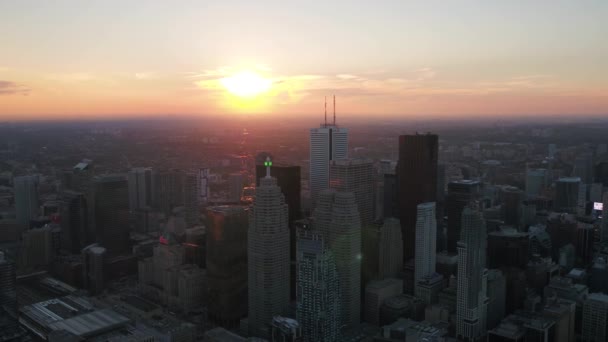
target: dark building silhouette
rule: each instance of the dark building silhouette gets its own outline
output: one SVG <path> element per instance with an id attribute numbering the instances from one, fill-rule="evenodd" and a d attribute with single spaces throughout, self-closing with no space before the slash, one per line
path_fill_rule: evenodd
<path id="1" fill-rule="evenodd" d="M 5 332 L 15 331 L 19 327 L 19 323 L 17 317 L 17 306 L 16 283 L 16 273 L 15 264 L 4 251 L 0 251 L 0 339 Z"/>
<path id="2" fill-rule="evenodd" d="M 608 161 L 603 161 L 598 163 L 597 163 L 594 168 L 594 178 L 596 183 L 602 183 L 604 187 L 608 187 Z"/>
<path id="3" fill-rule="evenodd" d="M 108 256 L 114 256 L 129 252 L 129 206 L 128 185 L 126 177 L 119 175 L 106 175 L 96 177 L 93 182 L 92 187 L 92 205 L 96 239 L 107 251 Z"/>
<path id="4" fill-rule="evenodd" d="M 462 221 L 461 219 L 463 210 L 469 202 L 470 202 L 480 197 L 481 191 L 481 182 L 474 180 L 461 180 L 448 183 L 448 191 L 446 201 L 446 212 L 448 217 L 447 224 L 447 245 L 449 253 L 457 253 L 457 244 L 460 236 Z"/>
<path id="5" fill-rule="evenodd" d="M 487 250 L 488 256 L 487 261 L 487 268 L 514 267 L 525 268 L 529 261 L 529 247 L 530 239 L 528 233 L 519 232 L 512 228 L 505 228 L 498 231 L 488 233 L 488 246 Z"/>
<path id="6" fill-rule="evenodd" d="M 66 190 L 61 195 L 62 200 L 61 211 L 61 225 L 62 231 L 61 235 L 62 243 L 62 247 L 74 254 L 79 254 L 82 249 L 94 241 L 95 237 L 94 233 L 91 231 L 89 223 L 89 210 L 86 198 L 83 193 L 74 191 Z"/>
<path id="7" fill-rule="evenodd" d="M 524 197 L 524 192 L 516 187 L 510 186 L 503 186 L 500 191 L 500 196 L 503 203 L 503 207 L 504 219 L 505 224 L 513 226 L 519 228 L 522 222 L 522 208 Z"/>
<path id="8" fill-rule="evenodd" d="M 383 210 L 384 218 L 395 217 L 399 217 L 399 196 L 398 179 L 396 174 L 384 174 L 384 193 Z"/>
<path id="9" fill-rule="evenodd" d="M 399 212 L 403 235 L 404 245 L 404 262 L 415 257 L 415 237 L 417 205 L 426 202 L 435 202 L 437 195 L 438 146 L 438 136 L 433 134 L 416 134 L 414 135 L 400 135 L 399 140 L 399 158 L 397 170 L 399 193 Z"/>

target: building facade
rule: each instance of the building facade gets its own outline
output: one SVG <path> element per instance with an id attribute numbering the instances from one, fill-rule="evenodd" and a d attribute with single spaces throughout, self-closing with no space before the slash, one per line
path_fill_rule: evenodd
<path id="1" fill-rule="evenodd" d="M 310 163 L 309 184 L 312 206 L 314 210 L 317 201 L 317 197 L 322 190 L 329 188 L 330 175 L 330 162 L 333 160 L 343 159 L 348 157 L 348 129 L 343 127 L 339 127 L 335 124 L 321 124 L 320 128 L 314 128 L 310 129 Z"/>
<path id="2" fill-rule="evenodd" d="M 435 202 L 421 203 L 417 207 L 416 236 L 416 245 L 414 279 L 414 288 L 417 289 L 416 285 L 426 278 L 430 277 L 435 273 L 436 255 L 437 227 Z"/>

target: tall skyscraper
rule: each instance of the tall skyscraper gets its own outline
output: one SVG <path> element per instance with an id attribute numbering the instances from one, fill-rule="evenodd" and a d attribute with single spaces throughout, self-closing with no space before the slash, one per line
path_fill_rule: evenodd
<path id="1" fill-rule="evenodd" d="M 503 186 L 500 190 L 500 196 L 503 202 L 504 220 L 505 224 L 513 226 L 518 229 L 522 223 L 523 209 L 524 192 L 516 187 L 510 186 Z"/>
<path id="2" fill-rule="evenodd" d="M 317 198 L 321 190 L 329 188 L 330 174 L 330 161 L 348 158 L 348 128 L 338 127 L 335 120 L 335 96 L 334 99 L 334 118 L 333 123 L 327 123 L 327 112 L 325 115 L 325 122 L 320 125 L 320 128 L 314 128 L 310 129 L 310 162 L 309 185 L 311 197 L 311 201 L 314 209 L 317 202 Z"/>
<path id="3" fill-rule="evenodd" d="M 380 230 L 379 257 L 379 270 L 378 274 L 380 279 L 391 278 L 395 278 L 403 269 L 403 248 L 401 226 L 399 220 L 395 218 L 386 218 Z"/>
<path id="4" fill-rule="evenodd" d="M 95 244 L 93 244 L 84 248 L 82 252 L 83 258 L 84 287 L 89 290 L 90 295 L 96 295 L 102 292 L 104 288 L 104 269 L 106 249 Z"/>
<path id="5" fill-rule="evenodd" d="M 4 251 L 0 251 L 0 337 L 6 332 L 17 329 L 19 326 L 19 322 L 17 316 L 17 305 L 16 282 L 16 271 L 15 264 Z"/>
<path id="6" fill-rule="evenodd" d="M 461 180 L 448 183 L 448 191 L 446 205 L 446 209 L 448 218 L 447 225 L 448 253 L 457 253 L 457 243 L 460 238 L 462 220 L 461 219 L 462 212 L 465 206 L 473 200 L 477 199 L 481 193 L 481 182 L 474 180 Z"/>
<path id="7" fill-rule="evenodd" d="M 96 237 L 98 242 L 107 250 L 108 256 L 115 256 L 129 251 L 129 219 L 128 186 L 126 177 L 122 175 L 107 175 L 95 177 L 92 191 L 94 220 Z"/>
<path id="8" fill-rule="evenodd" d="M 133 211 L 140 209 L 147 208 L 152 206 L 152 197 L 153 193 L 152 180 L 152 169 L 148 168 L 133 168 L 128 174 L 128 183 L 129 205 L 130 210 Z"/>
<path id="9" fill-rule="evenodd" d="M 183 188 L 184 176 L 182 172 L 178 170 L 168 170 L 164 171 L 153 172 L 153 197 L 152 195 L 153 203 L 153 207 L 158 209 L 164 214 L 169 215 L 175 207 L 183 206 L 184 202 Z"/>
<path id="10" fill-rule="evenodd" d="M 399 137 L 399 160 L 397 168 L 399 195 L 400 220 L 403 232 L 404 250 L 404 262 L 414 258 L 415 252 L 416 218 L 417 206 L 422 203 L 436 201 L 437 189 L 438 147 L 438 136 L 433 134 L 417 134 L 413 135 L 403 135 Z"/>
<path id="11" fill-rule="evenodd" d="M 38 186 L 38 176 L 22 176 L 14 178 L 14 191 L 17 222 L 22 225 L 28 228 L 31 219 L 37 218 L 39 211 Z"/>
<path id="12" fill-rule="evenodd" d="M 240 173 L 233 173 L 229 175 L 228 182 L 228 202 L 235 203 L 240 203 L 241 197 L 243 192 L 244 176 Z"/>
<path id="13" fill-rule="evenodd" d="M 274 316 L 283 314 L 289 306 L 290 300 L 290 262 L 288 216 L 288 208 L 275 178 L 270 177 L 270 160 L 268 159 L 266 178 L 261 179 L 260 186 L 256 190 L 256 196 L 250 212 L 248 236 L 248 256 L 249 330 L 251 336 L 269 337 L 269 324 Z"/>
<path id="14" fill-rule="evenodd" d="M 240 319 L 247 314 L 247 250 L 248 208 L 241 206 L 218 206 L 206 208 L 206 225 L 207 229 L 206 246 L 206 264 L 208 287 L 208 314 L 211 321 L 226 328 L 234 328 L 238 327 Z"/>
<path id="15" fill-rule="evenodd" d="M 62 247 L 74 254 L 78 254 L 86 246 L 95 241 L 95 233 L 92 229 L 92 225 L 89 221 L 89 210 L 86 197 L 83 193 L 68 190 L 61 193 L 62 202 L 60 211 L 61 213 Z"/>
<path id="16" fill-rule="evenodd" d="M 472 205 L 464 208 L 462 215 L 462 223 L 461 238 L 458 244 L 458 268 L 456 333 L 457 337 L 467 341 L 480 341 L 485 332 L 487 312 L 487 270 L 485 266 L 486 244 L 486 228 L 482 213 Z"/>
<path id="17" fill-rule="evenodd" d="M 200 220 L 200 208 L 199 204 L 200 198 L 200 186 L 199 173 L 191 171 L 184 174 L 183 183 L 183 191 L 182 193 L 184 197 L 183 200 L 185 211 L 185 221 L 189 227 L 194 226 L 198 224 Z"/>
<path id="18" fill-rule="evenodd" d="M 592 293 L 586 299 L 583 306 L 582 329 L 582 341 L 587 342 L 599 342 L 608 340 L 608 295 L 601 293 Z"/>
<path id="19" fill-rule="evenodd" d="M 548 177 L 546 169 L 526 169 L 526 181 L 525 188 L 527 197 L 535 197 L 540 196 L 544 191 L 547 184 Z"/>
<path id="20" fill-rule="evenodd" d="M 324 239 L 328 244 L 336 259 L 336 266 L 340 282 L 341 302 L 341 312 L 342 324 L 350 328 L 356 328 L 360 322 L 361 296 L 361 231 L 360 216 L 358 212 L 354 194 L 345 192 L 338 192 L 333 189 L 329 189 L 319 192 L 318 204 L 313 214 L 315 229 L 322 233 Z"/>
<path id="21" fill-rule="evenodd" d="M 361 219 L 361 224 L 363 227 L 372 224 L 374 220 L 374 172 L 372 160 L 358 159 L 342 159 L 332 161 L 330 165 L 330 187 L 342 192 L 350 192 L 354 194 L 357 206 Z"/>
<path id="22" fill-rule="evenodd" d="M 335 260 L 333 254 L 326 246 L 321 233 L 313 231 L 300 230 L 298 234 L 297 243 L 297 263 L 298 267 L 296 319 L 302 325 L 302 336 L 304 342 L 328 341 L 339 341 L 341 324 L 340 313 L 340 289 Z"/>
<path id="23" fill-rule="evenodd" d="M 567 178 L 561 178 L 556 181 L 555 186 L 555 197 L 553 206 L 555 211 L 567 213 L 576 214 L 578 209 L 579 203 L 579 190 L 581 186 L 581 179 L 577 177 L 569 177 Z"/>
<path id="24" fill-rule="evenodd" d="M 436 210 L 434 201 L 420 204 L 417 207 L 416 240 L 415 269 L 414 285 L 417 286 L 419 282 L 430 277 L 435 273 L 436 255 L 436 237 L 437 233 Z"/>

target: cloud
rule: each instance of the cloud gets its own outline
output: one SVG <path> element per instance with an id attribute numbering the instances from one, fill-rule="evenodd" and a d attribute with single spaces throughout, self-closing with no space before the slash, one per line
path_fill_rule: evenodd
<path id="1" fill-rule="evenodd" d="M 144 72 L 139 72 L 134 74 L 134 77 L 139 80 L 146 80 L 155 79 L 159 78 L 159 74 L 156 72 L 150 71 L 146 71 Z"/>
<path id="2" fill-rule="evenodd" d="M 32 90 L 28 88 L 23 85 L 13 82 L 0 80 L 0 95 L 29 95 L 30 91 Z"/>

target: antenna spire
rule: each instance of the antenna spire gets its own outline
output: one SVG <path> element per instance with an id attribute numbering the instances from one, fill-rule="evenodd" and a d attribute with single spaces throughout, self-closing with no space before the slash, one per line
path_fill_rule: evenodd
<path id="1" fill-rule="evenodd" d="M 325 120 L 324 122 L 326 126 L 327 124 L 327 98 L 325 95 L 325 111 L 324 109 L 325 115 Z"/>
<path id="2" fill-rule="evenodd" d="M 336 104 L 335 93 L 333 96 L 333 125 L 337 124 L 336 123 Z"/>
<path id="3" fill-rule="evenodd" d="M 267 156 L 266 161 L 265 159 L 264 165 L 266 168 L 266 178 L 270 178 L 271 176 L 270 169 L 272 165 L 272 162 L 269 156 Z"/>

